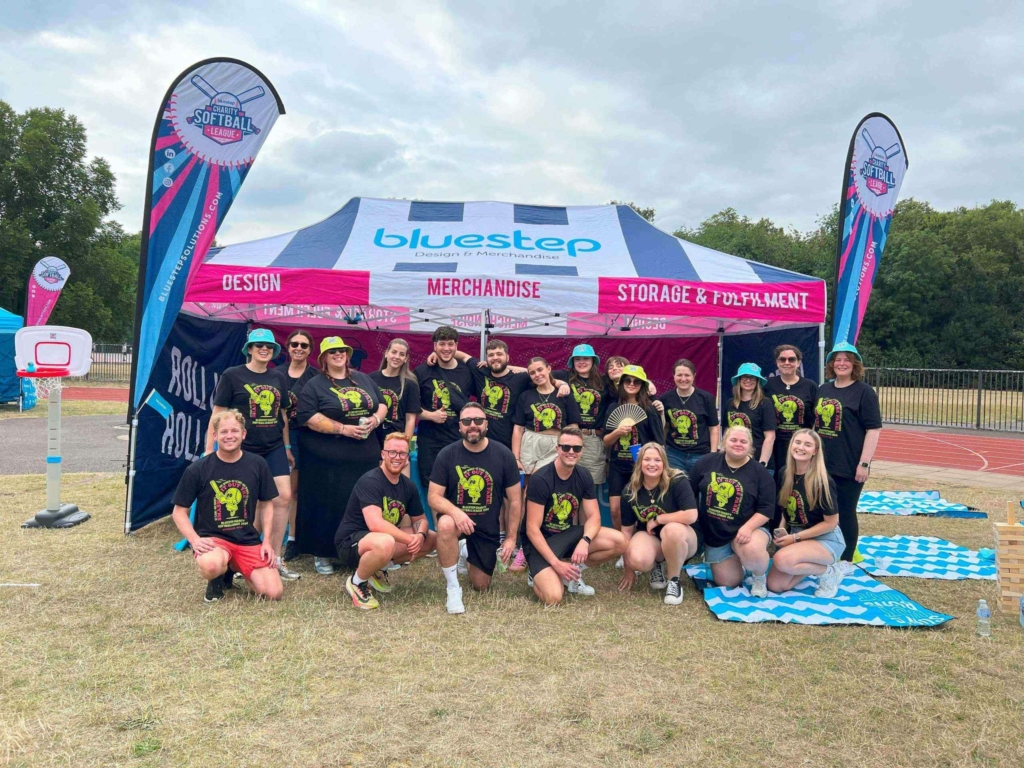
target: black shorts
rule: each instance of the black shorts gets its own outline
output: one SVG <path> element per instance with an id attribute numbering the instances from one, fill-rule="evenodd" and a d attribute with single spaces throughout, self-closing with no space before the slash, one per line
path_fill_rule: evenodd
<path id="1" fill-rule="evenodd" d="M 580 525 L 574 525 L 566 530 L 546 538 L 546 542 L 556 557 L 560 560 L 570 557 L 575 548 L 582 539 L 584 534 L 584 527 Z M 527 540 L 524 550 L 527 556 L 530 576 L 534 577 L 544 569 L 551 567 L 545 558 L 535 550 L 532 544 Z"/>
<path id="2" fill-rule="evenodd" d="M 266 453 L 257 454 L 262 456 L 268 464 L 273 477 L 290 476 L 291 468 L 288 462 L 286 450 L 282 444 Z"/>
<path id="3" fill-rule="evenodd" d="M 417 464 L 418 472 L 424 491 L 429 491 L 429 486 L 430 478 L 435 460 L 437 455 L 444 446 L 434 446 L 423 444 L 417 440 Z"/>
<path id="4" fill-rule="evenodd" d="M 367 535 L 370 531 L 360 531 L 347 536 L 336 544 L 337 548 L 338 556 L 343 568 L 355 571 L 359 564 L 360 558 L 358 547 L 360 540 Z"/>
<path id="5" fill-rule="evenodd" d="M 619 468 L 616 464 L 612 463 L 609 467 L 607 478 L 609 498 L 621 496 L 623 490 L 629 482 L 632 475 L 632 467 L 628 472 Z"/>
<path id="6" fill-rule="evenodd" d="M 491 577 L 495 569 L 497 560 L 497 550 L 500 543 L 497 535 L 476 531 L 468 536 L 461 534 L 459 539 L 465 541 L 467 546 L 467 561 Z"/>

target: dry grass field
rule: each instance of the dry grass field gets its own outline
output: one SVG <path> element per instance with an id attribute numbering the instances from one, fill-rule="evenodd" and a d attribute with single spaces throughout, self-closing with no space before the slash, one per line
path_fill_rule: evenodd
<path id="1" fill-rule="evenodd" d="M 976 424 L 978 400 L 977 389 L 926 389 L 889 386 L 877 388 L 883 420 L 890 423 L 931 424 L 973 428 Z M 983 391 L 982 396 L 982 428 L 1024 431 L 1024 391 Z"/>
<path id="2" fill-rule="evenodd" d="M 61 416 L 123 415 L 126 413 L 127 405 L 121 402 L 78 400 L 62 400 L 61 407 Z M 18 418 L 46 418 L 48 413 L 46 400 L 42 400 L 32 409 L 19 412 L 17 404 L 0 404 L 0 420 Z"/>
<path id="3" fill-rule="evenodd" d="M 127 538 L 122 535 L 123 478 L 106 475 L 68 475 L 63 496 L 94 514 L 93 521 L 69 531 L 24 531 L 18 527 L 43 501 L 42 476 L 6 477 L 0 489 L 0 524 L 7 540 L 0 557 L 0 582 L 40 583 L 40 588 L 0 588 L 0 761 L 13 766 L 591 766 L 701 765 L 716 766 L 1017 766 L 1024 765 L 1022 631 L 1015 617 L 997 614 L 990 640 L 975 636 L 974 608 L 979 597 L 994 598 L 994 582 L 893 579 L 889 582 L 926 606 L 959 617 L 942 628 L 927 630 L 734 624 L 716 621 L 687 581 L 684 605 L 670 609 L 644 587 L 625 597 L 614 590 L 618 572 L 608 566 L 587 572 L 599 594 L 544 611 L 527 592 L 524 575 L 505 574 L 489 595 L 467 595 L 467 615 L 445 615 L 443 582 L 435 559 L 394 574 L 395 590 L 375 613 L 357 613 L 344 595 L 341 576 L 317 577 L 308 558 L 298 562 L 304 578 L 286 587 L 285 600 L 271 605 L 234 592 L 220 604 L 206 605 L 189 556 L 171 550 L 176 534 L 168 520 Z M 993 545 L 989 521 L 861 516 L 864 534 L 935 534 L 974 548 Z M 1007 498 L 988 490 L 945 487 L 944 496 L 1002 515 Z M 874 487 L 914 488 L 890 477 Z"/>

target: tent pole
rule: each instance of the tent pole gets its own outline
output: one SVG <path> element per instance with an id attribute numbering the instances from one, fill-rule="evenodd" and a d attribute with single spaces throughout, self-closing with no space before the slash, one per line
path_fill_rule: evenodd
<path id="1" fill-rule="evenodd" d="M 818 327 L 819 366 L 818 375 L 818 383 L 820 387 L 824 382 L 825 352 L 825 327 L 824 323 L 820 323 Z"/>
<path id="2" fill-rule="evenodd" d="M 718 411 L 721 412 L 722 402 L 723 369 L 724 347 L 724 327 L 717 328 L 718 344 L 717 383 L 716 394 L 716 403 Z"/>
<path id="3" fill-rule="evenodd" d="M 124 534 L 127 535 L 131 533 L 132 500 L 136 461 L 136 445 L 138 426 L 139 422 L 137 409 L 133 414 L 130 423 L 130 437 L 128 473 L 127 491 Z"/>
<path id="4" fill-rule="evenodd" d="M 486 336 L 487 318 L 487 309 L 481 309 L 480 332 L 480 341 L 479 360 L 486 360 L 486 348 L 487 340 Z"/>

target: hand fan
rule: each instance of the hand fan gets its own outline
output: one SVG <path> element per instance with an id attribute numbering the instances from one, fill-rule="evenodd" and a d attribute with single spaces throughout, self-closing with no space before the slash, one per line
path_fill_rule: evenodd
<path id="1" fill-rule="evenodd" d="M 633 403 L 627 403 L 618 406 L 612 411 L 607 420 L 607 429 L 614 430 L 620 427 L 632 427 L 648 418 L 646 411 L 639 404 Z"/>

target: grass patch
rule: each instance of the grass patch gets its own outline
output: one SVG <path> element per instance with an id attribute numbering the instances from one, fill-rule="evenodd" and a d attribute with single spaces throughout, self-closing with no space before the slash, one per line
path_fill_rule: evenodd
<path id="1" fill-rule="evenodd" d="M 65 496 L 93 514 L 93 521 L 66 531 L 25 531 L 17 526 L 37 510 L 44 495 L 43 476 L 6 476 L 0 500 L 0 522 L 7 538 L 0 559 L 0 582 L 42 582 L 41 589 L 0 589 L 0 760 L 15 765 L 406 765 L 636 766 L 645 765 L 1021 765 L 1022 635 L 1014 616 L 995 614 L 991 640 L 975 637 L 973 612 L 978 598 L 994 599 L 995 583 L 886 580 L 927 607 L 961 617 L 942 628 L 926 630 L 733 624 L 714 620 L 687 580 L 683 605 L 672 610 L 644 588 L 626 597 L 615 592 L 618 573 L 609 566 L 587 572 L 599 595 L 543 611 L 529 594 L 522 573 L 499 576 L 491 594 L 466 593 L 467 615 L 445 615 L 443 582 L 435 559 L 394 574 L 395 592 L 381 597 L 382 610 L 366 614 L 350 608 L 341 576 L 317 577 L 308 558 L 297 562 L 302 580 L 286 586 L 285 600 L 268 605 L 236 592 L 217 605 L 206 605 L 190 557 L 171 550 L 177 536 L 168 520 L 128 537 L 122 536 L 124 487 L 121 475 L 66 474 Z M 933 534 L 973 548 L 992 545 L 990 521 L 861 516 L 862 534 Z M 1008 497 L 993 491 L 943 486 L 943 496 L 1001 514 Z M 910 488 L 914 482 L 888 478 L 873 487 Z"/>
<path id="2" fill-rule="evenodd" d="M 64 399 L 61 404 L 61 416 L 126 415 L 128 403 L 109 401 L 70 400 Z M 0 404 L 0 420 L 20 418 L 46 418 L 48 411 L 47 401 L 40 400 L 34 408 L 19 413 L 17 404 Z"/>

